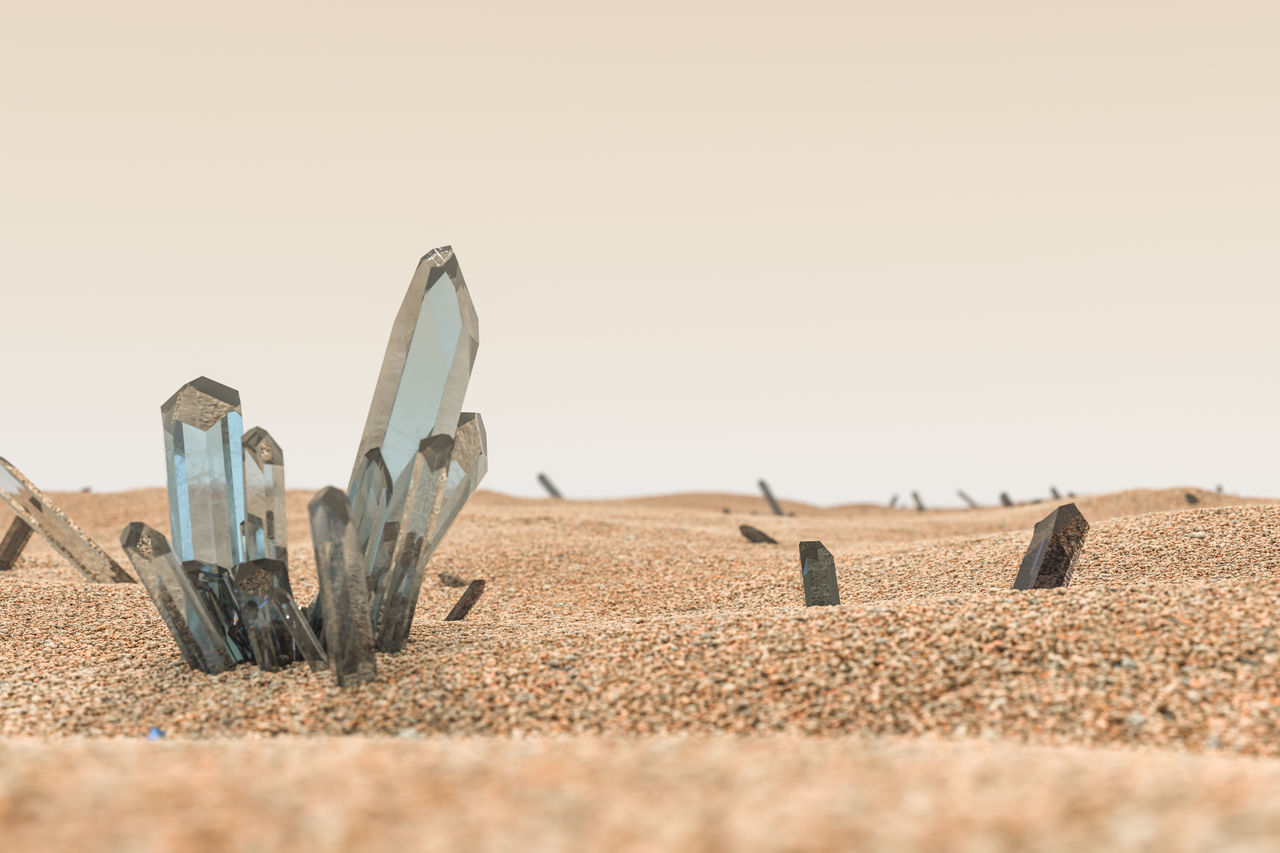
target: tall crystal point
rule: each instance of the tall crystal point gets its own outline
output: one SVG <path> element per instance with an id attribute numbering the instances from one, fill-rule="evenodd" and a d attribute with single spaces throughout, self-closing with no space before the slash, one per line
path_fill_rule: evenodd
<path id="1" fill-rule="evenodd" d="M 238 391 L 201 376 L 179 389 L 161 408 L 165 436 L 171 528 L 174 548 L 182 562 L 195 560 L 229 569 L 243 561 L 242 524 L 245 520 L 244 467 L 242 457 L 243 425 Z"/>
<path id="2" fill-rule="evenodd" d="M 244 561 L 267 559 L 276 560 L 287 565 L 287 535 L 283 452 L 279 445 L 264 428 L 255 427 L 244 434 L 242 442 L 246 516 L 243 527 L 243 543 Z"/>
<path id="3" fill-rule="evenodd" d="M 450 247 L 441 247 L 422 257 L 396 317 L 352 473 L 353 486 L 368 452 L 379 448 L 393 483 L 399 480 L 402 472 L 411 465 L 423 439 L 435 433 L 453 436 L 478 347 L 478 322 L 458 261 Z"/>
<path id="4" fill-rule="evenodd" d="M 209 611 L 201 595 L 197 592 L 163 534 L 140 522 L 128 524 L 122 535 L 121 543 L 142 582 L 178 644 L 181 654 L 190 666 L 209 673 L 218 673 L 230 668 L 234 663 L 227 651 L 223 635 L 217 621 Z"/>
<path id="5" fill-rule="evenodd" d="M 345 494 L 337 488 L 327 486 L 314 497 L 309 507 L 319 586 L 319 598 L 323 613 L 325 646 L 339 686 L 349 686 L 373 679 L 376 675 L 369 596 L 364 564 L 357 541 L 357 532 Z"/>
<path id="6" fill-rule="evenodd" d="M 477 413 L 461 413 L 453 439 L 439 434 L 423 441 L 415 460 L 391 570 L 385 584 L 374 592 L 378 649 L 387 652 L 399 651 L 406 643 L 428 561 L 466 502 L 478 486 L 488 469 L 487 440 L 482 418 Z"/>
<path id="7" fill-rule="evenodd" d="M 5 459 L 0 458 L 0 503 L 7 505 L 27 528 L 37 532 L 88 579 L 95 582 L 132 582 L 132 578 L 95 542 L 20 471 Z M 21 529 L 15 523 L 6 537 L 6 560 L 15 560 L 25 543 Z"/>

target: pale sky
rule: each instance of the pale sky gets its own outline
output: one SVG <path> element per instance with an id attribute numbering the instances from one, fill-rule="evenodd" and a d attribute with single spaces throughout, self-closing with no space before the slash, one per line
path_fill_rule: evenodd
<path id="1" fill-rule="evenodd" d="M 605 2 L 397 4 L 119 2 L 0 6 L 0 316 L 5 324 L 0 451 L 44 488 L 111 490 L 164 483 L 160 403 L 201 373 L 241 390 L 246 427 L 261 424 L 284 446 L 290 486 L 346 485 L 392 320 L 420 255 L 440 244 L 455 247 L 480 318 L 480 350 L 465 408 L 484 414 L 492 462 L 484 488 L 535 496 L 543 469 L 571 498 L 753 489 L 764 475 L 780 496 L 825 504 L 882 500 L 917 488 L 931 504 L 954 504 L 957 486 L 990 503 L 1003 488 L 1019 496 L 1187 484 L 1267 496 L 1280 493 L 1280 408 L 1275 387 L 1280 194 L 1280 5 L 1269 2 L 715 2 L 652 0 L 625 12 Z"/>

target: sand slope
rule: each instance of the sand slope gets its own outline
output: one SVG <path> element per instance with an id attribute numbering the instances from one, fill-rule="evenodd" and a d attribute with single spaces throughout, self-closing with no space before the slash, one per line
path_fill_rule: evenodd
<path id="1" fill-rule="evenodd" d="M 760 514 L 759 501 L 715 495 L 602 502 L 527 501 L 483 494 L 471 503 L 435 557 L 407 650 L 379 658 L 379 681 L 345 692 L 300 665 L 270 676 L 247 666 L 216 677 L 187 670 L 140 586 L 84 584 L 41 545 L 0 581 L 0 841 L 57 832 L 69 848 L 90 834 L 74 816 L 101 813 L 121 849 L 138 849 L 156 810 L 172 817 L 159 848 L 268 849 L 278 827 L 250 842 L 219 826 L 219 812 L 147 795 L 165 788 L 230 808 L 236 784 L 261 790 L 310 849 L 339 849 L 389 815 L 397 828 L 378 830 L 379 843 L 458 848 L 819 849 L 854 840 L 870 847 L 935 846 L 943 839 L 980 849 L 1080 849 L 1080 845 L 1138 849 L 1280 842 L 1266 806 L 1280 791 L 1280 586 L 1280 506 L 1207 493 L 1191 508 L 1180 489 L 1081 498 L 1077 504 L 1094 525 L 1070 589 L 1027 593 L 1009 589 L 1034 524 L 1052 505 L 918 513 L 877 508 L 796 509 L 794 518 Z M 164 493 L 156 490 L 116 495 L 59 495 L 65 508 L 117 555 L 119 528 L 135 517 L 166 529 Z M 844 605 L 804 609 L 795 542 L 820 537 L 836 556 Z M 306 494 L 290 495 L 294 587 L 306 601 L 315 584 L 305 519 Z M 440 622 L 460 591 L 435 581 L 435 571 L 487 579 L 487 592 L 466 623 Z M 736 532 L 741 522 L 762 527 L 783 544 L 753 546 Z M 138 740 L 154 724 L 170 733 L 162 744 Z M 387 783 L 388 765 L 403 767 L 408 783 Z M 294 782 L 273 785 L 268 766 Z"/>

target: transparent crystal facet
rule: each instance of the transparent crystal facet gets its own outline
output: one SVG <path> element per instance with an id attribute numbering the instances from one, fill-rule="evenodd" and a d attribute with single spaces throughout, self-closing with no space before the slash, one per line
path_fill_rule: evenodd
<path id="1" fill-rule="evenodd" d="M 411 464 L 422 440 L 432 434 L 453 435 L 478 347 L 478 322 L 458 261 L 451 248 L 445 247 L 429 252 L 418 265 L 393 326 L 352 476 L 353 485 L 367 451 L 379 448 L 393 483 Z"/>
<path id="2" fill-rule="evenodd" d="M 368 589 L 363 556 L 357 544 L 357 534 L 346 495 L 338 488 L 328 487 L 319 492 L 311 502 L 309 508 L 320 593 L 318 599 L 323 612 L 324 643 L 339 686 L 347 686 L 371 680 L 376 674 Z"/>
<path id="3" fill-rule="evenodd" d="M 218 622 L 208 609 L 203 596 L 195 589 L 181 563 L 162 534 L 139 521 L 128 525 L 123 532 L 121 542 L 140 579 L 175 639 L 183 657 L 193 667 L 209 673 L 218 673 L 230 668 L 235 662 L 228 653 L 225 638 Z"/>
<path id="4" fill-rule="evenodd" d="M 0 458 L 0 500 L 10 508 L 18 519 L 38 533 L 88 579 L 97 582 L 133 582 L 132 578 L 95 542 L 24 475 L 6 460 Z M 15 540 L 9 544 L 18 546 L 12 555 L 15 559 L 22 545 Z"/>
<path id="5" fill-rule="evenodd" d="M 165 436 L 171 528 L 174 549 L 183 562 L 192 560 L 218 566 L 233 566 L 243 561 L 242 526 L 245 519 L 244 469 L 242 455 L 243 428 L 238 391 L 202 376 L 183 386 L 161 407 Z"/>
<path id="6" fill-rule="evenodd" d="M 242 533 L 244 561 L 267 559 L 279 561 L 287 566 L 287 543 L 286 500 L 283 453 L 279 445 L 264 428 L 256 427 L 245 433 L 242 441 L 245 500 L 245 517 Z"/>

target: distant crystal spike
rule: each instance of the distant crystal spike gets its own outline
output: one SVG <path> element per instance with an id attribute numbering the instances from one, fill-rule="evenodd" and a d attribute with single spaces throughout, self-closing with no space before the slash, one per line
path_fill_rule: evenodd
<path id="1" fill-rule="evenodd" d="M 162 534 L 139 521 L 128 525 L 123 532 L 121 542 L 140 579 L 178 644 L 182 656 L 192 667 L 210 673 L 223 672 L 235 664 L 227 652 L 225 641 L 218 624 L 189 579 L 182 565 Z"/>
<path id="2" fill-rule="evenodd" d="M 277 671 L 297 659 L 306 659 L 314 670 L 325 669 L 327 663 L 325 653 L 304 619 L 293 598 L 289 582 L 286 564 L 277 560 L 261 559 L 237 565 L 233 578 L 233 588 L 238 609 L 244 622 L 255 661 L 263 671 Z"/>
<path id="3" fill-rule="evenodd" d="M 0 458 L 0 500 L 12 510 L 17 518 L 40 535 L 88 579 L 95 582 L 133 582 L 132 578 L 74 522 L 28 479 L 8 461 Z M 17 548 L 14 554 L 14 559 L 22 548 Z M 10 541 L 11 546 L 18 544 Z"/>
<path id="4" fill-rule="evenodd" d="M 161 408 L 165 436 L 171 528 L 174 549 L 182 561 L 194 561 L 221 566 L 233 566 L 244 561 L 241 530 L 245 517 L 244 466 L 242 456 L 243 425 L 238 391 L 201 376 L 179 389 Z"/>
<path id="5" fill-rule="evenodd" d="M 243 528 L 243 550 L 245 562 L 264 559 L 276 560 L 287 565 L 287 535 L 284 466 L 283 452 L 280 446 L 264 428 L 255 427 L 244 434 L 242 442 L 246 516 Z"/>
<path id="6" fill-rule="evenodd" d="M 323 616 L 325 644 L 339 686 L 349 686 L 372 680 L 376 676 L 369 596 L 365 570 L 349 505 L 345 494 L 337 488 L 327 487 L 319 492 L 310 503 L 309 508 Z"/>
<path id="7" fill-rule="evenodd" d="M 1019 590 L 1064 587 L 1069 584 L 1090 526 L 1073 502 L 1057 508 L 1035 525 L 1031 542 L 1012 587 Z"/>
<path id="8" fill-rule="evenodd" d="M 402 472 L 411 465 L 422 440 L 433 434 L 453 435 L 478 347 L 478 322 L 457 258 L 449 246 L 428 253 L 418 264 L 393 326 L 353 470 L 353 485 L 368 451 L 379 448 L 393 483 L 399 480 Z"/>
<path id="9" fill-rule="evenodd" d="M 407 501 L 390 576 L 377 613 L 377 647 L 384 652 L 400 651 L 406 643 L 429 558 L 488 470 L 487 440 L 482 418 L 473 412 L 460 415 L 452 442 L 445 436 L 434 436 L 422 442 L 414 464 L 411 490 Z"/>

